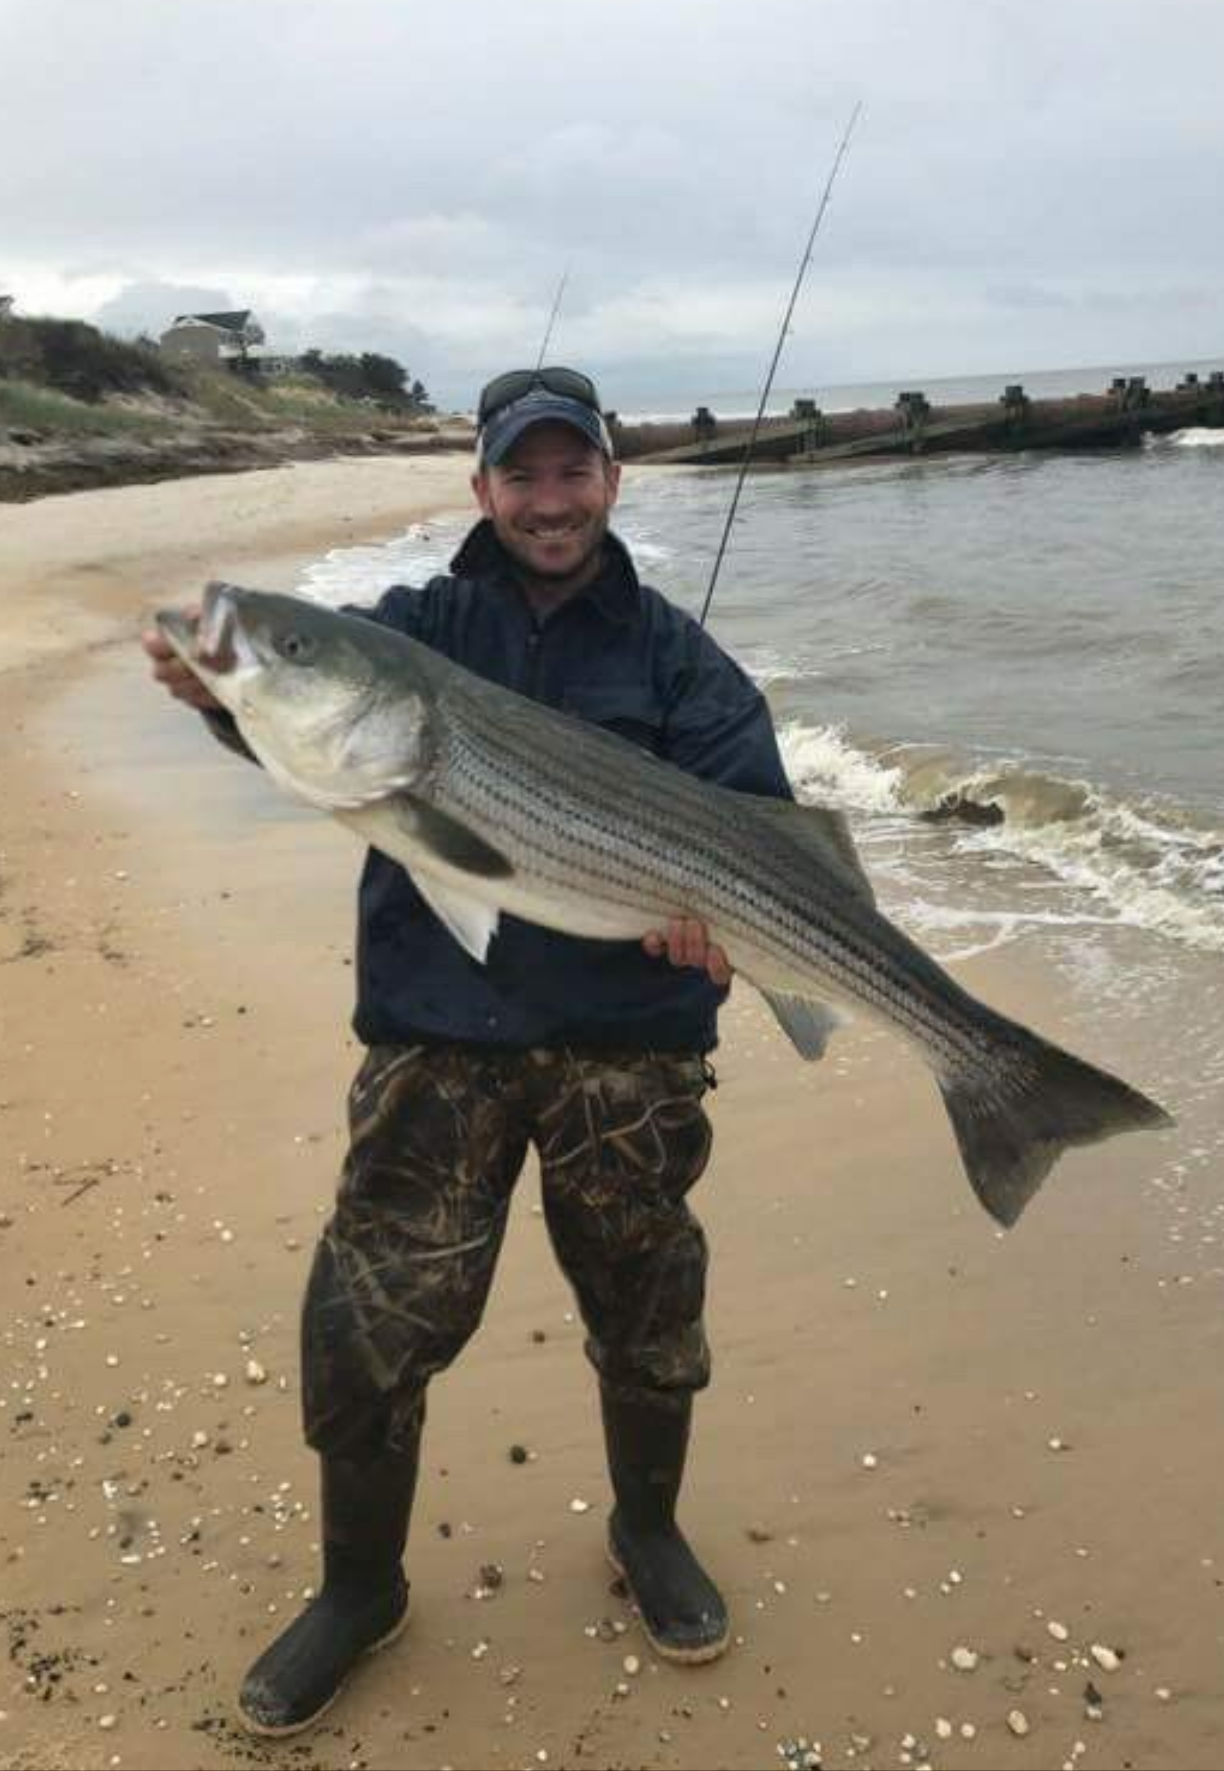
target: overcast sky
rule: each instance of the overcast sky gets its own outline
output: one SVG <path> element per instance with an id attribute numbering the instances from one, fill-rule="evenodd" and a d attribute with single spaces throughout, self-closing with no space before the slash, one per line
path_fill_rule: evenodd
<path id="1" fill-rule="evenodd" d="M 561 271 L 573 267 L 551 357 L 593 369 L 609 403 L 623 408 L 759 385 L 831 158 L 855 100 L 865 108 L 824 225 L 778 380 L 786 387 L 1092 364 L 1224 358 L 1223 102 L 1224 3 L 1214 0 L 608 0 L 0 0 L 0 285 L 24 311 L 82 315 L 120 331 L 159 330 L 180 310 L 253 306 L 273 347 L 390 351 L 448 404 L 468 405 L 487 374 L 534 360 Z"/>

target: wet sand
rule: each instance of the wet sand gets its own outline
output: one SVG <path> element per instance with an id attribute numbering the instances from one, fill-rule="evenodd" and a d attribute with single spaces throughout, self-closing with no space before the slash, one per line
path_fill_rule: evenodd
<path id="1" fill-rule="evenodd" d="M 148 609 L 226 573 L 277 586 L 325 548 L 379 537 L 465 497 L 461 462 L 326 463 L 51 500 L 5 513 L 0 535 L 0 686 L 4 707 L 0 841 L 0 1270 L 3 1274 L 0 1496 L 0 1766 L 766 1766 L 802 1738 L 830 1765 L 1213 1767 L 1224 1762 L 1224 1538 L 1216 1489 L 1223 1448 L 1219 1274 L 1169 1236 L 1170 1187 L 1204 1124 L 1068 1157 L 1016 1232 L 999 1235 L 970 1196 L 933 1083 L 894 1040 L 857 1025 L 816 1070 L 791 1056 L 748 989 L 736 991 L 718 1060 L 716 1157 L 694 1200 L 711 1236 L 715 1383 L 699 1406 L 684 1522 L 733 1604 L 738 1642 L 723 1663 L 689 1671 L 655 1664 L 602 1559 L 606 1493 L 593 1384 L 525 1173 L 490 1311 L 466 1358 L 435 1385 L 410 1557 L 414 1622 L 313 1733 L 279 1746 L 251 1741 L 235 1724 L 231 1697 L 246 1663 L 295 1610 L 316 1572 L 313 1466 L 297 1431 L 296 1315 L 306 1269 L 340 1160 L 343 1092 L 359 1055 L 348 1029 L 356 843 L 288 803 L 148 683 L 133 638 Z M 1157 1081 L 1182 1027 L 1094 1020 L 1051 967 L 1019 947 L 959 964 L 966 985 L 1141 1084 Z M 1206 1212 L 1221 1176 L 1198 1170 L 1196 1211 Z M 505 1574 L 491 1597 L 474 1597 L 488 1563 Z"/>

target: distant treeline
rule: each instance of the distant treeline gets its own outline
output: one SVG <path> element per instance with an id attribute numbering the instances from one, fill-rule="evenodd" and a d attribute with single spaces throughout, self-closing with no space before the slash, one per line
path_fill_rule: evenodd
<path id="1" fill-rule="evenodd" d="M 409 380 L 408 371 L 392 357 L 376 353 L 326 355 L 317 349 L 309 349 L 297 360 L 300 371 L 312 377 L 342 396 L 351 399 L 371 399 L 384 404 L 421 410 L 430 409 L 427 389 L 419 379 Z"/>

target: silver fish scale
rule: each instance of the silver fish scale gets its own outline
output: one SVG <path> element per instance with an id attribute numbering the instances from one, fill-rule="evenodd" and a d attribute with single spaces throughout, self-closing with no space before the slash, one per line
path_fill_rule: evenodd
<path id="1" fill-rule="evenodd" d="M 984 1034 L 994 1017 L 871 906 L 821 875 L 817 858 L 754 815 L 750 804 L 727 807 L 728 793 L 625 746 L 625 741 L 485 685 L 474 694 L 449 684 L 438 700 L 433 794 L 443 808 L 472 821 L 525 876 L 553 889 L 630 907 L 642 906 L 645 886 L 666 915 L 676 905 L 779 962 L 816 996 L 823 979 L 940 1053 L 951 1068 L 980 1072 L 986 1056 Z"/>

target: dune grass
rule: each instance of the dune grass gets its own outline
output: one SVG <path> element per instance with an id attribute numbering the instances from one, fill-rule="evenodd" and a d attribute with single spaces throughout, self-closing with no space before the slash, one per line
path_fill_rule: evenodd
<path id="1" fill-rule="evenodd" d="M 153 434 L 166 427 L 166 419 L 159 415 L 144 413 L 111 403 L 82 402 L 54 389 L 17 379 L 0 378 L 0 427 L 70 435 Z"/>

